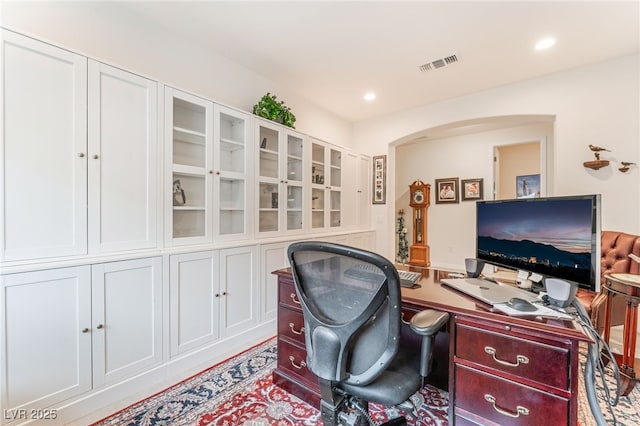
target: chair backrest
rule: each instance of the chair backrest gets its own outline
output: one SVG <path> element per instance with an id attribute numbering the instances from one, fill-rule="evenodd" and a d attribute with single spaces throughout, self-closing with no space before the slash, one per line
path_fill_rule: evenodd
<path id="1" fill-rule="evenodd" d="M 631 253 L 640 256 L 640 236 L 614 231 L 602 231 L 601 238 L 601 283 L 604 283 L 604 274 L 619 273 L 625 273 L 640 274 L 640 264 L 634 261 L 627 256 Z"/>
<path id="2" fill-rule="evenodd" d="M 398 273 L 393 264 L 378 254 L 338 244 L 321 242 L 300 242 L 289 245 L 288 254 L 297 293 L 303 309 L 307 355 L 307 368 L 322 379 L 358 385 L 366 385 L 380 375 L 390 363 L 397 352 L 400 338 L 401 324 L 401 297 Z"/>

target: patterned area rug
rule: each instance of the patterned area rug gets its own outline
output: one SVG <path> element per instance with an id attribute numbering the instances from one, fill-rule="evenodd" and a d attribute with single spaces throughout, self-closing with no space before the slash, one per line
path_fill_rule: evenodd
<path id="1" fill-rule="evenodd" d="M 318 410 L 272 384 L 271 374 L 277 363 L 276 342 L 275 337 L 239 355 L 213 367 L 158 394 L 133 405 L 95 424 L 95 426 L 132 425 L 140 426 L 179 425 L 218 426 L 265 426 L 269 425 L 286 426 L 322 425 Z M 419 419 L 407 416 L 408 424 L 414 426 L 447 425 L 448 393 L 428 385 L 411 398 L 419 410 Z M 614 409 L 617 425 L 640 425 L 640 391 L 637 387 L 628 397 L 623 397 Z M 581 426 L 596 425 L 584 396 L 583 386 L 580 386 L 580 398 L 579 421 Z M 400 415 L 400 411 L 371 404 L 370 409 L 374 421 L 382 422 Z M 609 424 L 614 424 L 611 413 L 604 411 Z"/>

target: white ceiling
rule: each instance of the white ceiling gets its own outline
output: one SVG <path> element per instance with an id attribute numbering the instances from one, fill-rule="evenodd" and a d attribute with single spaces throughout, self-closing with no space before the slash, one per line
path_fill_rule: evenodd
<path id="1" fill-rule="evenodd" d="M 181 37 L 218 53 L 296 92 L 318 105 L 350 121 L 354 122 L 547 74 L 634 53 L 640 52 L 640 0 L 622 2 L 604 1 L 539 2 L 429 1 L 301 1 L 273 2 L 269 1 L 119 2 L 111 5 L 117 13 L 132 13 Z M 459 62 L 426 72 L 419 72 L 419 65 L 455 54 Z M 558 44 L 548 51 L 538 52 L 532 46 L 544 36 L 555 36 Z M 373 103 L 363 102 L 363 94 L 371 89 L 379 95 Z"/>

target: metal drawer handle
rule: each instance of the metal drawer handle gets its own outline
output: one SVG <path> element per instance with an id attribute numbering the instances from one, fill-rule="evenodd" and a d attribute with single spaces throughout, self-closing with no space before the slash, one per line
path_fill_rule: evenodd
<path id="1" fill-rule="evenodd" d="M 293 367 L 300 370 L 306 367 L 306 363 L 303 361 L 298 365 L 296 365 L 294 356 L 289 356 L 290 361 Z"/>
<path id="2" fill-rule="evenodd" d="M 410 325 L 410 321 L 406 321 L 404 318 L 404 312 L 402 312 L 401 315 L 401 321 L 403 324 Z"/>
<path id="3" fill-rule="evenodd" d="M 515 414 L 508 411 L 502 409 L 496 406 L 496 398 L 489 394 L 484 395 L 485 400 L 491 403 L 495 411 L 499 413 L 509 417 L 516 418 L 520 417 L 520 414 L 524 416 L 529 415 L 529 409 L 521 406 L 517 406 Z"/>
<path id="4" fill-rule="evenodd" d="M 513 367 L 517 367 L 521 364 L 528 364 L 529 360 L 526 356 L 522 355 L 516 355 L 516 363 L 513 363 L 506 361 L 501 360 L 496 358 L 496 349 L 495 349 L 487 345 L 484 349 L 486 353 L 492 355 L 493 359 L 500 364 L 507 366 Z"/>
<path id="5" fill-rule="evenodd" d="M 300 302 L 297 298 L 296 294 L 295 293 L 291 293 L 290 296 L 293 302 L 297 304 L 300 304 Z"/>
<path id="6" fill-rule="evenodd" d="M 290 322 L 289 325 L 291 332 L 297 335 L 300 335 L 304 333 L 304 327 L 303 327 L 298 331 L 299 330 L 295 330 L 295 326 L 293 322 Z"/>

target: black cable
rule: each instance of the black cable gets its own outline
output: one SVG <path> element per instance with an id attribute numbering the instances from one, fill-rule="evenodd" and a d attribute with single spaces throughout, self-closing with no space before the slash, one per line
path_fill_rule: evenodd
<path id="1" fill-rule="evenodd" d="M 578 299 L 574 299 L 572 305 L 576 310 L 578 317 L 575 319 L 585 328 L 594 343 L 589 343 L 586 358 L 584 378 L 585 388 L 589 405 L 598 426 L 606 426 L 607 424 L 601 409 L 595 387 L 598 375 L 601 381 L 602 389 L 605 395 L 608 410 L 613 419 L 613 424 L 617 424 L 616 418 L 612 408 L 618 403 L 620 394 L 620 377 L 617 363 L 608 345 L 592 324 L 589 317 L 581 303 Z M 603 349 L 613 370 L 616 384 L 616 388 L 615 397 L 611 397 L 610 389 L 606 382 L 606 366 L 603 364 L 601 356 Z"/>

